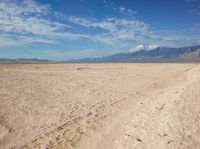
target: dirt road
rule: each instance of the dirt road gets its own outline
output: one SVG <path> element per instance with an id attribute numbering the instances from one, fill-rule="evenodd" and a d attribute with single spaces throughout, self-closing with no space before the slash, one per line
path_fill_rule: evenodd
<path id="1" fill-rule="evenodd" d="M 193 149 L 200 148 L 200 64 L 34 64 L 0 64 L 0 148 L 29 148 L 82 149 L 160 149 L 170 148 Z"/>

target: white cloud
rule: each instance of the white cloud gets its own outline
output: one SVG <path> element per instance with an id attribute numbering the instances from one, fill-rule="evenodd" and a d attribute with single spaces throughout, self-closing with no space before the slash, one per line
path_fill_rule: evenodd
<path id="1" fill-rule="evenodd" d="M 146 47 L 142 44 L 138 45 L 136 47 L 132 48 L 131 49 L 129 52 L 134 52 L 142 50 L 146 49 L 144 48 Z"/>
<path id="2" fill-rule="evenodd" d="M 52 21 L 47 17 L 53 13 L 49 5 L 42 5 L 38 3 L 33 0 L 13 0 L 15 1 L 7 0 L 0 0 L 0 30 L 2 34 L 0 38 L 0 46 L 16 46 L 39 42 L 44 43 L 57 43 L 61 40 L 75 40 L 79 39 L 86 38 L 93 41 L 114 46 L 120 46 L 118 47 L 128 46 L 129 42 L 133 40 L 141 40 L 145 34 L 149 31 L 149 25 L 143 22 L 133 19 L 124 19 L 110 18 L 101 20 L 81 18 L 77 17 L 69 16 L 65 16 L 61 13 L 57 12 L 54 13 L 55 17 L 64 19 L 81 26 L 86 28 L 93 29 L 100 29 L 102 32 L 95 34 L 80 34 L 78 33 L 76 34 L 64 31 L 67 28 L 71 28 L 73 27 L 63 23 Z M 124 12 L 135 13 L 128 9 L 120 7 L 120 11 L 126 13 Z"/>
<path id="3" fill-rule="evenodd" d="M 137 46 L 130 49 L 129 52 L 134 52 L 142 50 L 153 50 L 159 47 L 160 47 L 160 46 L 156 44 L 152 44 L 146 47 L 142 44 L 141 44 L 137 45 Z"/>
<path id="4" fill-rule="evenodd" d="M 153 50 L 159 47 L 159 45 L 153 44 L 151 45 L 149 45 L 148 50 Z"/>
<path id="5" fill-rule="evenodd" d="M 194 41 L 194 38 L 189 37 L 181 33 L 178 33 L 170 31 L 163 31 L 154 29 L 148 24 L 135 18 L 124 19 L 118 18 L 108 18 L 100 20 L 94 19 L 83 18 L 75 17 L 64 17 L 64 19 L 82 27 L 87 28 L 91 31 L 93 31 L 93 34 L 90 34 L 88 38 L 90 40 L 104 44 L 110 45 L 114 48 L 130 49 L 133 45 L 138 45 L 139 43 L 143 43 L 146 45 L 151 45 L 150 50 L 151 49 L 155 47 L 150 43 L 159 43 L 160 46 L 180 46 L 190 44 L 193 39 Z"/>
<path id="6" fill-rule="evenodd" d="M 87 37 L 86 35 L 76 34 L 71 33 L 63 31 L 63 29 L 70 27 L 69 26 L 58 22 L 52 21 L 47 17 L 51 13 L 51 9 L 49 5 L 42 5 L 38 3 L 33 0 L 0 0 L 0 31 L 2 35 L 1 34 L 0 41 L 0 46 L 23 45 L 31 43 L 39 42 L 44 43 L 57 43 L 57 41 L 63 39 L 74 40 Z"/>
<path id="7" fill-rule="evenodd" d="M 117 7 L 105 0 L 104 3 L 108 5 L 120 13 L 128 14 L 130 15 L 127 19 L 117 18 L 105 18 L 100 20 L 94 19 L 83 18 L 72 16 L 65 16 L 59 12 L 54 12 L 49 5 L 44 5 L 40 4 L 33 0 L 0 0 L 0 30 L 1 34 L 0 39 L 0 47 L 9 46 L 23 46 L 28 44 L 37 43 L 46 43 L 50 44 L 57 43 L 64 40 L 71 40 L 86 39 L 92 42 L 96 42 L 108 45 L 115 49 L 130 49 L 133 45 L 137 45 L 143 42 L 145 45 L 149 45 L 152 43 L 158 43 L 162 46 L 168 45 L 172 46 L 178 43 L 182 44 L 183 40 L 187 44 L 193 39 L 180 35 L 173 33 L 161 33 L 160 31 L 152 30 L 152 27 L 148 24 L 144 22 L 133 17 L 136 12 L 130 9 L 122 7 Z M 62 23 L 58 21 L 52 21 L 49 17 L 55 17 L 58 19 L 64 19 L 66 23 Z M 79 27 L 85 28 L 88 32 L 84 34 L 80 33 Z M 72 28 L 76 33 L 67 32 Z M 76 24 L 72 26 L 68 25 L 70 23 Z M 150 49 L 154 47 L 151 45 Z"/>
<path id="8" fill-rule="evenodd" d="M 16 35 L 12 35 L 2 34 L 0 37 L 0 47 L 13 46 L 22 46 L 26 45 L 30 43 L 42 43 L 53 44 L 58 43 L 58 41 L 54 39 L 49 38 L 35 37 L 30 37 L 21 35 L 21 36 Z"/>
<path id="9" fill-rule="evenodd" d="M 85 27 L 92 28 L 99 28 L 107 30 L 113 32 L 117 30 L 116 26 L 110 21 L 112 20 L 108 20 L 100 21 L 100 22 L 95 20 L 91 20 L 77 17 L 69 17 L 68 20 L 74 23 Z"/>
<path id="10" fill-rule="evenodd" d="M 91 40 L 92 40 L 113 46 L 119 46 L 117 47 L 126 46 L 134 40 L 137 41 L 139 41 L 143 39 L 145 35 L 149 33 L 149 25 L 141 21 L 134 19 L 126 19 L 110 18 L 102 20 L 82 19 L 84 18 L 74 17 L 69 17 L 68 20 L 69 21 L 78 25 L 92 29 L 100 30 L 101 32 L 96 33 L 98 34 L 91 35 Z"/>
<path id="11" fill-rule="evenodd" d="M 133 15 L 137 14 L 137 11 L 132 11 L 134 10 L 123 7 L 119 7 L 118 9 L 119 13 L 130 16 L 135 16 Z"/>
<path id="12" fill-rule="evenodd" d="M 104 0 L 103 1 L 104 6 L 113 10 L 119 14 L 123 15 L 124 16 L 131 17 L 135 17 L 135 14 L 139 13 L 138 12 L 134 10 L 127 8 L 123 6 L 119 6 L 115 5 L 115 3 Z"/>

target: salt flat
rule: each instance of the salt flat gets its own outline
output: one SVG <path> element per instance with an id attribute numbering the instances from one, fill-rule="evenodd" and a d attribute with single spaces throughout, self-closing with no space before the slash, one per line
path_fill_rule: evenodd
<path id="1" fill-rule="evenodd" d="M 44 148 L 67 149 L 75 148 L 80 149 L 127 149 L 131 148 L 144 149 L 148 149 L 189 148 L 193 149 L 200 148 L 200 64 L 167 64 L 162 64 L 0 64 L 0 149 L 15 148 Z"/>

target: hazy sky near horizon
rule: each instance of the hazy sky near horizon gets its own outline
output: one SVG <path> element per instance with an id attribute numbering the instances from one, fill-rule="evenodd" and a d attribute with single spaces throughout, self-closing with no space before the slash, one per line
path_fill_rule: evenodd
<path id="1" fill-rule="evenodd" d="M 67 60 L 75 58 L 97 57 L 122 52 L 126 52 L 139 50 L 143 48 L 150 50 L 159 46 L 176 47 L 194 45 L 200 44 L 200 0 L 0 0 L 0 58 L 33 58 L 57 60 Z"/>

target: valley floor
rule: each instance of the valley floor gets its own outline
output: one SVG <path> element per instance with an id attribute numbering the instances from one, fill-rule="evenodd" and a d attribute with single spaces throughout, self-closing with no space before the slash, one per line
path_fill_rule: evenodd
<path id="1" fill-rule="evenodd" d="M 200 148 L 200 64 L 0 64 L 0 149 L 11 148 L 20 148 L 71 149 L 150 149 L 169 149 L 167 148 L 195 149 Z"/>

